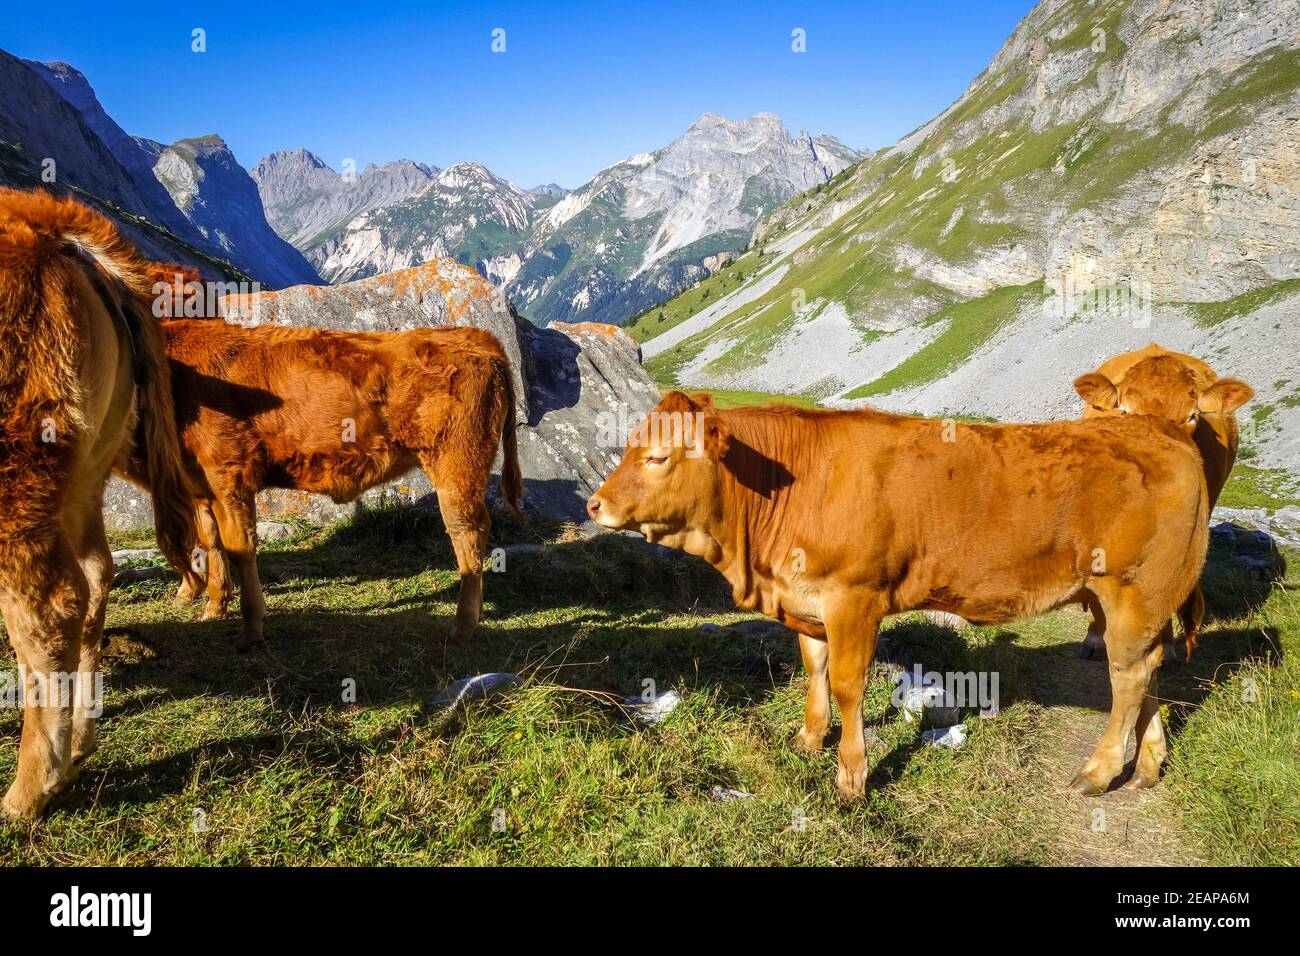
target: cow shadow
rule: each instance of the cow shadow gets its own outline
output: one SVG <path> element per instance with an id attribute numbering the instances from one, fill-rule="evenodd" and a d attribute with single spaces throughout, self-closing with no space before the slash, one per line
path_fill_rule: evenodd
<path id="1" fill-rule="evenodd" d="M 528 387 L 529 427 L 536 427 L 544 416 L 554 410 L 571 407 L 578 403 L 581 392 L 581 376 L 577 361 L 581 351 L 577 343 L 559 331 L 537 326 L 522 320 L 517 320 L 516 324 L 529 345 L 524 351 Z"/>
<path id="2" fill-rule="evenodd" d="M 235 419 L 248 419 L 283 406 L 283 398 L 267 390 L 235 383 L 199 372 L 194 367 L 175 359 L 168 360 L 175 383 L 177 423 L 182 430 L 196 420 L 200 410 L 207 409 Z"/>
<path id="3" fill-rule="evenodd" d="M 893 623 L 883 634 L 876 658 L 907 670 L 991 673 L 999 674 L 999 705 L 1004 708 L 1021 701 L 1046 708 L 1069 707 L 1108 713 L 1111 707 L 1111 687 L 1106 658 L 1080 659 L 1077 643 L 1036 639 L 1033 626 L 982 629 L 974 636 L 910 617 Z M 1180 645 L 1167 649 L 1158 684 L 1159 699 L 1167 708 L 1166 732 L 1175 741 L 1192 714 L 1241 667 L 1249 665 L 1279 666 L 1284 654 L 1280 631 L 1271 624 L 1254 622 L 1253 616 L 1274 590 L 1296 591 L 1285 579 L 1285 561 L 1246 561 L 1226 537 L 1215 536 L 1201 584 L 1207 601 L 1206 622 L 1190 660 L 1183 655 Z M 872 770 L 872 786 L 886 788 L 897 781 L 921 743 L 918 738 L 891 749 Z M 1081 643 L 1091 620 L 1084 611 L 1063 611 L 1065 626 L 1074 625 Z"/>
<path id="4" fill-rule="evenodd" d="M 530 683 L 572 691 L 609 735 L 638 733 L 621 701 L 650 687 L 711 695 L 722 706 L 757 706 L 790 681 L 797 669 L 797 649 L 785 640 L 719 640 L 677 613 L 699 607 L 698 594 L 675 608 L 621 604 L 611 609 L 576 604 L 571 592 L 566 605 L 573 610 L 558 622 L 546 611 L 560 600 L 536 600 L 543 588 L 573 587 L 557 581 L 547 556 L 529 552 L 521 559 L 504 608 L 489 603 L 483 623 L 468 649 L 448 643 L 452 607 L 439 605 L 437 597 L 364 602 L 345 611 L 305 609 L 275 610 L 267 620 L 267 645 L 247 654 L 234 653 L 238 616 L 222 621 L 147 621 L 109 630 L 103 655 L 113 691 L 102 717 L 111 721 L 156 710 L 160 704 L 217 697 L 258 699 L 271 707 L 266 723 L 282 730 L 265 733 L 228 733 L 144 763 L 100 754 L 93 765 L 100 787 L 72 787 L 59 804 L 69 810 L 96 805 L 148 803 L 190 787 L 198 769 L 227 778 L 249 775 L 288 754 L 300 755 L 322 769 L 351 766 L 389 745 L 414 721 L 437 737 L 454 737 L 466 728 L 460 711 L 447 709 L 438 696 L 455 678 L 498 671 L 519 674 Z M 380 709 L 397 705 L 411 710 L 402 723 L 358 743 L 336 726 L 354 709 Z M 628 548 L 627 541 L 574 541 L 551 546 L 566 551 L 560 561 L 570 568 L 579 560 L 570 552 L 586 551 L 593 568 L 608 562 L 607 548 Z M 522 611 L 537 612 L 538 622 L 513 618 Z M 635 575 L 629 572 L 615 587 L 629 587 Z M 678 586 L 680 580 L 666 577 L 660 585 Z"/>

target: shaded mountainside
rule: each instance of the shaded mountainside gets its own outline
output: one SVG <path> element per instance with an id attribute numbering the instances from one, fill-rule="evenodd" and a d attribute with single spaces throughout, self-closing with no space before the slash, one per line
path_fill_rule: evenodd
<path id="1" fill-rule="evenodd" d="M 209 243 L 250 274 L 255 274 L 275 288 L 320 281 L 316 271 L 300 252 L 278 235 L 267 222 L 256 183 L 237 161 L 220 136 L 210 136 L 181 140 L 169 146 L 148 144 L 158 151 L 153 173 L 170 195 L 176 207 Z"/>
<path id="2" fill-rule="evenodd" d="M 1239 375 L 1255 385 L 1260 398 L 1247 409 L 1257 427 L 1248 451 L 1265 464 L 1300 467 L 1300 381 L 1294 357 L 1300 345 L 1295 313 L 1300 301 L 1300 13 L 1296 1 L 1168 3 L 1163 0 L 1045 0 L 1026 16 L 990 65 L 952 106 L 909 136 L 778 209 L 756 229 L 751 252 L 634 326 L 656 379 L 688 386 L 779 391 L 850 405 L 868 399 L 879 406 L 932 414 L 953 412 L 1018 420 L 1075 414 L 1071 379 L 1111 355 L 1152 341 L 1204 356 L 1223 374 Z"/>
<path id="3" fill-rule="evenodd" d="M 24 62 L 0 50 L 0 182 L 18 188 L 44 187 L 56 192 L 70 191 L 114 217 L 129 237 L 148 257 L 192 263 L 211 279 L 257 281 L 273 287 L 320 281 L 304 257 L 268 226 L 255 185 L 218 136 L 185 140 L 170 147 L 127 134 L 104 110 L 86 78 L 69 64 Z"/>
<path id="4" fill-rule="evenodd" d="M 42 187 L 59 194 L 69 192 L 111 216 L 126 235 L 145 255 L 158 260 L 179 261 L 194 265 L 213 280 L 248 280 L 248 276 L 216 254 L 175 208 L 154 177 L 135 174 L 122 163 L 90 123 L 94 121 L 118 146 L 113 130 L 91 92 L 89 101 L 71 73 L 59 72 L 72 83 L 69 95 L 81 95 L 82 113 L 51 85 L 52 81 L 27 63 L 0 50 L 0 185 L 23 189 Z"/>
<path id="5" fill-rule="evenodd" d="M 524 190 L 473 163 L 460 163 L 437 174 L 431 182 L 389 203 L 366 205 L 344 228 L 306 229 L 291 212 L 311 203 L 320 182 L 337 175 L 327 168 L 304 174 L 310 153 L 273 154 L 258 167 L 283 167 L 289 155 L 293 175 L 258 175 L 273 226 L 309 256 L 327 280 L 340 282 L 410 266 L 444 254 L 477 268 L 502 288 L 533 322 L 598 320 L 620 323 L 710 273 L 709 257 L 743 250 L 760 218 L 793 195 L 827 181 L 861 156 L 828 135 L 790 137 L 777 117 L 767 113 L 734 122 L 706 113 L 682 137 L 663 149 L 635 156 L 603 171 L 572 193 L 552 184 Z"/>

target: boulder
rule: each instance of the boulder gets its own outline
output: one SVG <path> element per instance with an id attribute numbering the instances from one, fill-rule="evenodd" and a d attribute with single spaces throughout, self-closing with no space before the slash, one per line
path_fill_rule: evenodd
<path id="1" fill-rule="evenodd" d="M 281 291 L 229 297 L 221 302 L 226 321 L 245 324 L 307 325 L 347 331 L 395 331 L 423 327 L 470 325 L 491 331 L 502 343 L 514 369 L 520 461 L 525 480 L 525 507 L 564 520 L 585 521 L 585 502 L 620 458 L 628 430 L 656 404 L 660 393 L 642 367 L 640 347 L 630 335 L 615 326 L 589 323 L 538 328 L 520 317 L 497 289 L 477 272 L 453 260 L 441 258 L 417 267 L 336 286 L 297 286 Z M 370 490 L 356 503 L 337 504 L 323 497 L 293 491 L 269 490 L 258 497 L 259 512 L 263 517 L 290 516 L 327 524 L 352 514 L 358 506 L 398 502 L 432 504 L 434 490 L 418 468 L 402 477 Z M 148 494 L 115 478 L 105 495 L 107 526 L 117 529 L 141 528 L 153 522 Z"/>

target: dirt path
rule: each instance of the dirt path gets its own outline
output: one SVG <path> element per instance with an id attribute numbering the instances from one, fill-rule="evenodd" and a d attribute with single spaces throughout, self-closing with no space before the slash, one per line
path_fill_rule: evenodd
<path id="1" fill-rule="evenodd" d="M 1037 753 L 1043 776 L 1052 783 L 1039 797 L 1045 816 L 1056 823 L 1056 862 L 1065 865 L 1189 865 L 1202 862 L 1182 838 L 1177 825 L 1176 811 L 1165 801 L 1163 784 L 1144 791 L 1117 790 L 1100 797 L 1081 797 L 1065 786 L 1092 752 L 1105 727 L 1110 703 L 1109 677 L 1105 661 L 1070 659 L 1051 679 L 1069 686 L 1072 704 L 1048 707 L 1043 745 Z"/>

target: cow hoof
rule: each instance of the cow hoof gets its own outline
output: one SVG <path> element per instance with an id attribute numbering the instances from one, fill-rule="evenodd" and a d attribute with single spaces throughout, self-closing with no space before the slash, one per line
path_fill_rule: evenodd
<path id="1" fill-rule="evenodd" d="M 241 632 L 235 643 L 235 648 L 238 653 L 246 653 L 265 644 L 264 637 L 260 634 L 252 634 Z"/>
<path id="2" fill-rule="evenodd" d="M 794 738 L 795 748 L 807 754 L 815 754 L 822 751 L 827 731 L 814 732 L 805 727 L 797 732 Z"/>
<path id="3" fill-rule="evenodd" d="M 467 627 L 453 626 L 450 631 L 448 638 L 449 643 L 459 649 L 468 649 L 477 627 Z"/>
<path id="4" fill-rule="evenodd" d="M 1099 786 L 1085 775 L 1081 773 L 1072 780 L 1069 786 L 1071 790 L 1083 796 L 1096 796 L 1105 793 L 1105 788 Z"/>
<path id="5" fill-rule="evenodd" d="M 49 794 L 40 794 L 34 798 L 20 798 L 15 792 L 17 784 L 14 784 L 0 803 L 0 816 L 7 820 L 29 822 L 36 820 L 40 815 L 49 799 Z"/>
<path id="6" fill-rule="evenodd" d="M 1122 788 L 1126 790 L 1135 790 L 1146 789 L 1155 786 L 1159 778 L 1144 773 L 1134 772 L 1132 776 L 1125 783 Z"/>
<path id="7" fill-rule="evenodd" d="M 865 771 L 854 773 L 847 772 L 844 768 L 840 768 L 837 773 L 836 782 L 837 792 L 840 800 L 846 803 L 857 803 L 865 800 Z"/>

